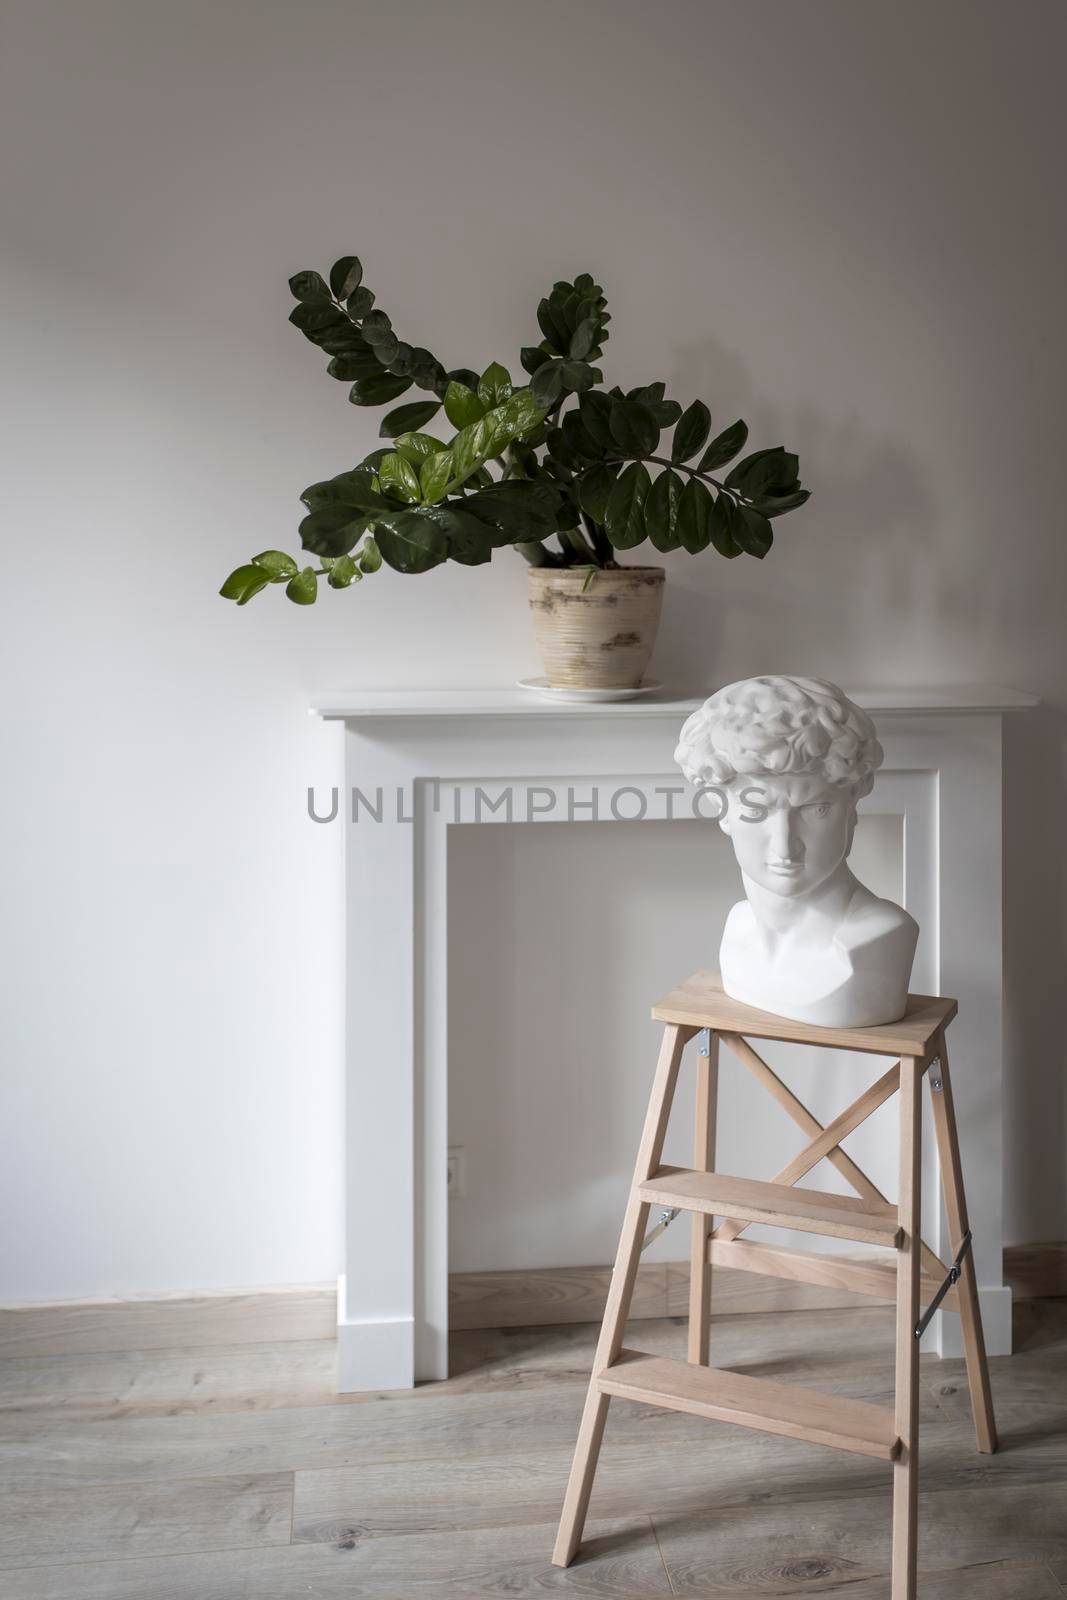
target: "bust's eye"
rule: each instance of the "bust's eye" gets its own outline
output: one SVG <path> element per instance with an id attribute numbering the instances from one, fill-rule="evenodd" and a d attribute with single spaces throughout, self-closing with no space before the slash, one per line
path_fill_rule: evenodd
<path id="1" fill-rule="evenodd" d="M 810 814 L 818 818 L 824 818 L 828 816 L 832 809 L 832 803 L 828 802 L 821 802 L 807 808 Z"/>

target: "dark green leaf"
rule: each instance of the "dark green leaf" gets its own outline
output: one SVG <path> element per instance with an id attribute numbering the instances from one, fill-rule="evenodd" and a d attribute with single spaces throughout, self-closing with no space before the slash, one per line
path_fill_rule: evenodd
<path id="1" fill-rule="evenodd" d="M 369 574 L 378 571 L 383 563 L 377 541 L 369 534 L 363 544 L 358 556 L 359 565 L 362 572 Z"/>
<path id="2" fill-rule="evenodd" d="M 682 408 L 677 401 L 659 400 L 648 402 L 649 408 L 657 423 L 661 429 L 672 426 L 677 423 L 682 414 Z"/>
<path id="3" fill-rule="evenodd" d="M 496 547 L 510 543 L 533 542 L 547 537 L 556 530 L 556 516 L 560 501 L 559 492 L 544 485 L 518 481 L 511 481 L 494 485 L 469 497 L 465 503 L 465 509 L 489 526 L 491 542 Z"/>
<path id="4" fill-rule="evenodd" d="M 330 291 L 319 273 L 312 271 L 302 271 L 289 279 L 289 287 L 295 299 L 307 305 L 329 305 L 331 301 Z"/>
<path id="5" fill-rule="evenodd" d="M 676 531 L 681 545 L 691 554 L 698 554 L 705 550 L 712 538 L 713 501 L 710 492 L 697 478 L 691 477 L 683 488 L 678 505 Z"/>
<path id="6" fill-rule="evenodd" d="M 678 464 L 686 461 L 700 450 L 708 439 L 711 421 L 709 409 L 701 400 L 695 400 L 682 415 L 676 427 L 672 447 L 671 458 L 673 463 Z"/>
<path id="7" fill-rule="evenodd" d="M 725 480 L 726 486 L 739 489 L 742 494 L 752 498 L 765 494 L 786 494 L 795 489 L 798 466 L 798 457 L 779 446 L 755 452 L 744 458 L 730 471 Z"/>
<path id="8" fill-rule="evenodd" d="M 327 505 L 342 505 L 361 510 L 385 509 L 385 503 L 374 489 L 372 479 L 377 470 L 378 461 L 371 456 L 364 465 L 330 479 L 309 486 L 300 497 L 309 510 L 313 511 Z M 387 452 L 375 452 L 376 457 Z"/>
<path id="9" fill-rule="evenodd" d="M 736 518 L 734 503 L 729 495 L 721 492 L 716 499 L 711 520 L 711 538 L 716 551 L 721 555 L 729 559 L 735 558 L 741 553 L 741 549 L 734 536 L 734 526 Z"/>
<path id="10" fill-rule="evenodd" d="M 411 403 L 398 407 L 386 414 L 381 423 L 379 432 L 381 437 L 394 439 L 399 435 L 417 430 L 436 415 L 440 408 L 440 401 L 423 401 Z"/>
<path id="11" fill-rule="evenodd" d="M 233 600 L 239 605 L 245 604 L 272 581 L 269 574 L 256 564 L 247 564 L 240 567 L 230 574 L 221 587 L 219 592 L 222 597 Z"/>
<path id="12" fill-rule="evenodd" d="M 375 301 L 375 294 L 364 286 L 360 286 L 346 298 L 347 309 L 354 317 L 365 318 L 371 311 Z"/>
<path id="13" fill-rule="evenodd" d="M 520 354 L 520 360 L 524 370 L 532 376 L 539 368 L 552 359 L 551 355 L 539 347 L 522 347 Z"/>
<path id="14" fill-rule="evenodd" d="M 453 379 L 448 385 L 444 398 L 444 407 L 447 418 L 457 430 L 464 429 L 480 420 L 487 408 L 478 395 L 469 387 Z"/>
<path id="15" fill-rule="evenodd" d="M 301 521 L 299 529 L 303 548 L 319 556 L 338 557 L 351 551 L 358 542 L 368 526 L 381 512 L 363 510 L 349 505 L 327 504 L 314 509 Z"/>
<path id="16" fill-rule="evenodd" d="M 448 554 L 448 537 L 428 513 L 409 511 L 391 514 L 379 521 L 376 531 L 376 541 L 385 562 L 399 572 L 411 574 L 423 573 L 446 559 Z"/>
<path id="17" fill-rule="evenodd" d="M 295 603 L 301 605 L 313 604 L 316 600 L 318 583 L 315 571 L 310 567 L 305 567 L 288 581 L 285 592 L 288 598 Z"/>
<path id="18" fill-rule="evenodd" d="M 773 540 L 773 533 L 768 519 L 760 513 L 747 506 L 742 505 L 734 508 L 734 516 L 731 530 L 735 541 L 745 553 L 760 559 L 764 557 L 771 547 Z"/>
<path id="19" fill-rule="evenodd" d="M 419 473 L 423 499 L 428 505 L 434 503 L 442 498 L 455 473 L 452 451 L 448 449 L 442 449 L 426 458 L 419 469 Z"/>
<path id="20" fill-rule="evenodd" d="M 644 514 L 650 540 L 658 551 L 665 553 L 678 548 L 681 540 L 677 525 L 679 503 L 682 493 L 682 483 L 676 474 L 668 469 L 660 474 L 654 481 L 645 501 Z"/>
<path id="21" fill-rule="evenodd" d="M 650 477 L 643 463 L 633 462 L 624 469 L 610 493 L 606 509 L 605 526 L 609 540 L 616 549 L 630 549 L 641 543 L 646 536 L 643 508 L 650 488 Z"/>
<path id="22" fill-rule="evenodd" d="M 542 366 L 532 377 L 530 388 L 533 396 L 538 405 L 545 410 L 551 409 L 560 398 L 563 391 L 562 362 L 554 361 Z"/>
<path id="23" fill-rule="evenodd" d="M 596 461 L 602 458 L 604 453 L 600 446 L 593 440 L 585 427 L 579 412 L 571 411 L 562 420 L 562 434 L 568 450 L 585 461 Z"/>
<path id="24" fill-rule="evenodd" d="M 513 386 L 510 373 L 499 363 L 493 362 L 486 369 L 477 383 L 476 394 L 486 410 L 493 409 L 508 399 L 513 391 Z"/>
<path id="25" fill-rule="evenodd" d="M 361 580 L 362 574 L 350 555 L 345 554 L 338 558 L 331 564 L 327 580 L 330 587 L 337 589 L 346 588 L 354 582 Z"/>
<path id="26" fill-rule="evenodd" d="M 297 572 L 298 566 L 294 559 L 286 553 L 269 549 L 252 558 L 253 564 L 269 574 L 272 581 L 277 581 L 283 578 L 288 578 Z"/>
<path id="27" fill-rule="evenodd" d="M 698 470 L 705 472 L 714 470 L 730 461 L 743 448 L 748 436 L 748 428 L 746 423 L 740 419 L 719 434 L 711 443 L 700 460 Z"/>
<path id="28" fill-rule="evenodd" d="M 399 341 L 393 332 L 389 330 L 388 334 L 380 335 L 372 345 L 376 359 L 382 365 L 387 367 L 394 361 L 399 353 Z"/>
<path id="29" fill-rule="evenodd" d="M 617 469 L 602 464 L 593 467 L 582 475 L 578 483 L 578 493 L 581 507 L 599 526 L 604 524 L 608 499 L 615 482 Z"/>
<path id="30" fill-rule="evenodd" d="M 380 310 L 370 311 L 363 319 L 361 330 L 363 338 L 373 346 L 394 336 L 392 332 L 391 320 L 385 312 Z"/>
<path id="31" fill-rule="evenodd" d="M 385 404 L 399 397 L 411 387 L 412 380 L 408 377 L 394 375 L 381 370 L 378 374 L 357 380 L 350 389 L 349 398 L 351 403 L 365 406 Z"/>
<path id="32" fill-rule="evenodd" d="M 357 256 L 349 255 L 341 258 L 335 263 L 330 272 L 330 288 L 335 299 L 343 302 L 359 287 L 362 280 L 362 266 Z"/>
<path id="33" fill-rule="evenodd" d="M 487 563 L 491 558 L 493 547 L 488 526 L 477 517 L 470 514 L 466 507 L 454 506 L 435 506 L 430 513 L 446 537 L 449 558 L 465 565 L 477 565 Z"/>
<path id="34" fill-rule="evenodd" d="M 799 489 L 791 493 L 778 496 L 759 496 L 754 502 L 755 508 L 768 518 L 774 518 L 802 505 L 810 498 L 810 491 Z"/>
<path id="35" fill-rule="evenodd" d="M 565 327 L 558 318 L 556 309 L 551 306 L 548 299 L 542 299 L 537 309 L 537 322 L 546 341 L 559 356 L 567 354 L 569 346 L 569 337 Z"/>
<path id="36" fill-rule="evenodd" d="M 598 324 L 594 317 L 588 317 L 579 322 L 571 339 L 568 353 L 571 359 L 583 361 L 588 357 L 597 344 Z"/>
<path id="37" fill-rule="evenodd" d="M 594 381 L 594 370 L 584 361 L 568 359 L 561 364 L 560 372 L 564 387 L 572 392 L 582 392 L 591 388 Z"/>
<path id="38" fill-rule="evenodd" d="M 623 399 L 612 400 L 610 415 L 611 434 L 624 456 L 643 457 L 654 453 L 659 439 L 659 429 L 649 408 L 642 403 Z"/>
<path id="39" fill-rule="evenodd" d="M 380 366 L 371 348 L 364 345 L 345 354 L 335 355 L 328 365 L 327 370 L 330 376 L 342 381 L 362 380 L 377 375 L 380 371 Z"/>
<path id="40" fill-rule="evenodd" d="M 288 318 L 291 324 L 299 328 L 310 341 L 324 347 L 329 342 L 345 342 L 349 348 L 361 339 L 359 332 L 345 315 L 330 304 L 321 305 L 300 303 L 293 308 Z"/>
<path id="41" fill-rule="evenodd" d="M 591 438 L 605 451 L 614 451 L 617 447 L 610 423 L 612 402 L 609 396 L 600 391 L 589 391 L 581 395 L 578 404 L 579 414 L 584 425 Z"/>

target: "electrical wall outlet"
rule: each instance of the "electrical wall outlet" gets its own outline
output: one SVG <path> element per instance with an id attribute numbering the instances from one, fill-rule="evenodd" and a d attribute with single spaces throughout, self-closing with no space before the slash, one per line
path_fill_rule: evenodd
<path id="1" fill-rule="evenodd" d="M 466 1152 L 463 1146 L 449 1146 L 447 1158 L 447 1190 L 449 1200 L 464 1198 L 466 1191 Z"/>

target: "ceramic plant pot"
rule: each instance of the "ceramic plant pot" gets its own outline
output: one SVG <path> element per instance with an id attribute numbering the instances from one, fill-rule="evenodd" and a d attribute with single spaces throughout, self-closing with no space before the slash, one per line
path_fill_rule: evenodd
<path id="1" fill-rule="evenodd" d="M 641 684 L 653 650 L 661 612 L 665 575 L 664 568 L 631 566 L 611 570 L 534 567 L 529 568 L 529 599 L 536 643 L 549 687 L 560 689 L 637 689 Z"/>

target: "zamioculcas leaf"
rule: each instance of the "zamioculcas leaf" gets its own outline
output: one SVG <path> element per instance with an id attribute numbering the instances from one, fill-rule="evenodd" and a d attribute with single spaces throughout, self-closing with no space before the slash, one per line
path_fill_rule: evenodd
<path id="1" fill-rule="evenodd" d="M 488 526 L 492 546 L 497 547 L 511 543 L 532 542 L 544 539 L 557 529 L 558 491 L 537 486 L 505 482 L 496 484 L 468 498 L 463 509 L 481 520 Z"/>
<path id="2" fill-rule="evenodd" d="M 448 449 L 443 449 L 427 457 L 420 466 L 419 473 L 423 501 L 427 504 L 433 504 L 442 498 L 448 485 L 455 475 L 455 470 L 452 451 Z"/>
<path id="3" fill-rule="evenodd" d="M 587 317 L 578 323 L 570 342 L 569 355 L 572 359 L 583 361 L 588 357 L 597 344 L 598 323 L 594 317 Z"/>
<path id="4" fill-rule="evenodd" d="M 561 363 L 560 372 L 563 384 L 570 392 L 582 392 L 591 388 L 594 381 L 594 369 L 584 361 L 569 359 Z"/>
<path id="5" fill-rule="evenodd" d="M 372 309 L 375 299 L 374 293 L 364 286 L 360 286 L 346 298 L 347 310 L 354 316 L 358 318 L 365 318 Z"/>
<path id="6" fill-rule="evenodd" d="M 387 451 L 376 452 L 360 467 L 312 485 L 305 489 L 299 499 L 312 511 L 326 505 L 344 505 L 364 510 L 385 509 L 385 503 L 373 488 L 373 479 L 380 460 Z"/>
<path id="7" fill-rule="evenodd" d="M 708 447 L 700 461 L 698 470 L 707 472 L 726 464 L 744 447 L 748 437 L 748 428 L 746 422 L 739 420 L 719 434 Z"/>
<path id="8" fill-rule="evenodd" d="M 332 268 L 330 274 L 330 288 L 335 299 L 345 301 L 360 286 L 362 279 L 362 265 L 356 256 L 346 256 L 339 259 Z"/>
<path id="9" fill-rule="evenodd" d="M 556 404 L 563 391 L 562 362 L 554 361 L 541 366 L 533 376 L 530 387 L 534 399 L 542 409 L 547 410 Z"/>
<path id="10" fill-rule="evenodd" d="M 682 415 L 676 426 L 671 455 L 672 462 L 678 464 L 686 461 L 704 446 L 708 438 L 711 420 L 708 408 L 702 401 L 696 400 Z"/>
<path id="11" fill-rule="evenodd" d="M 350 555 L 345 554 L 336 559 L 330 567 L 327 580 L 330 587 L 337 589 L 344 588 L 361 579 L 363 575 Z"/>
<path id="12" fill-rule="evenodd" d="M 724 481 L 728 487 L 737 488 L 744 494 L 753 498 L 765 493 L 780 494 L 791 492 L 796 486 L 798 458 L 779 446 L 757 451 L 744 458 L 732 468 Z"/>
<path id="13" fill-rule="evenodd" d="M 301 605 L 314 604 L 317 594 L 317 575 L 312 567 L 305 567 L 288 581 L 285 592 L 288 598 L 295 603 Z"/>
<path id="14" fill-rule="evenodd" d="M 283 578 L 288 578 L 297 572 L 298 566 L 291 556 L 283 552 L 272 550 L 268 550 L 252 558 L 253 564 L 269 574 L 272 581 L 279 581 Z"/>
<path id="15" fill-rule="evenodd" d="M 697 478 L 691 477 L 685 485 L 680 497 L 677 514 L 676 532 L 682 546 L 691 554 L 698 554 L 705 550 L 712 538 L 713 501 L 710 492 Z"/>
<path id="16" fill-rule="evenodd" d="M 393 337 L 391 321 L 385 311 L 377 310 L 368 313 L 363 320 L 361 332 L 365 340 L 372 345 L 376 345 L 380 342 L 384 342 Z"/>
<path id="17" fill-rule="evenodd" d="M 486 410 L 493 409 L 508 399 L 513 391 L 513 386 L 510 373 L 499 363 L 494 362 L 485 370 L 477 384 L 477 395 Z"/>
<path id="18" fill-rule="evenodd" d="M 368 574 L 378 571 L 382 564 L 382 557 L 377 542 L 372 536 L 368 535 L 359 553 L 358 560 L 360 568 L 363 572 Z"/>
<path id="19" fill-rule="evenodd" d="M 398 434 L 394 441 L 394 446 L 397 452 L 418 469 L 423 461 L 446 448 L 443 442 L 434 436 L 420 432 Z"/>
<path id="20" fill-rule="evenodd" d="M 221 587 L 219 592 L 222 597 L 233 600 L 239 605 L 244 605 L 271 582 L 269 573 L 256 564 L 247 564 L 240 567 L 230 574 Z"/>
<path id="21" fill-rule="evenodd" d="M 295 299 L 307 305 L 329 305 L 331 300 L 330 292 L 325 282 L 319 273 L 312 271 L 303 271 L 289 278 L 289 287 Z"/>
<path id="22" fill-rule="evenodd" d="M 762 514 L 747 506 L 742 505 L 734 507 L 734 516 L 731 530 L 735 541 L 745 553 L 760 559 L 764 557 L 773 543 L 773 534 L 769 521 Z"/>
<path id="23" fill-rule="evenodd" d="M 522 347 L 520 354 L 520 360 L 524 370 L 532 376 L 539 368 L 552 359 L 551 355 L 539 347 Z"/>
<path id="24" fill-rule="evenodd" d="M 375 376 L 380 372 L 380 364 L 369 345 L 362 348 L 334 356 L 327 368 L 329 375 L 342 381 L 360 380 Z"/>
<path id="25" fill-rule="evenodd" d="M 398 407 L 386 414 L 380 425 L 380 436 L 384 438 L 394 438 L 398 435 L 417 430 L 436 415 L 440 408 L 440 401 L 430 401 L 414 402 Z"/>
<path id="26" fill-rule="evenodd" d="M 740 546 L 735 540 L 733 531 L 736 514 L 731 496 L 721 492 L 716 499 L 711 521 L 711 538 L 716 551 L 721 555 L 729 559 L 737 557 L 741 552 Z"/>
<path id="27" fill-rule="evenodd" d="M 429 513 L 446 537 L 449 558 L 465 565 L 475 565 L 487 563 L 491 558 L 493 548 L 488 528 L 465 508 L 436 506 Z"/>
<path id="28" fill-rule="evenodd" d="M 303 548 L 318 556 L 337 557 L 352 550 L 370 523 L 379 513 L 366 511 L 349 505 L 326 504 L 312 511 L 301 521 L 299 529 Z"/>
<path id="29" fill-rule="evenodd" d="M 350 389 L 349 398 L 351 403 L 364 406 L 384 404 L 396 399 L 410 388 L 412 381 L 410 377 L 394 375 L 381 370 L 378 374 L 357 380 Z"/>
<path id="30" fill-rule="evenodd" d="M 418 501 L 420 497 L 419 479 L 413 467 L 398 453 L 392 453 L 385 456 L 379 467 L 379 477 L 383 492 L 387 494 L 410 503 Z"/>
<path id="31" fill-rule="evenodd" d="M 646 499 L 644 510 L 645 520 L 650 540 L 657 550 L 666 553 L 679 547 L 680 539 L 677 524 L 678 509 L 683 485 L 674 471 L 666 470 L 655 479 Z"/>
<path id="32" fill-rule="evenodd" d="M 567 353 L 569 342 L 564 326 L 557 319 L 548 299 L 542 299 L 537 309 L 537 321 L 547 343 L 561 356 Z"/>
<path id="33" fill-rule="evenodd" d="M 378 523 L 376 541 L 384 560 L 397 571 L 409 574 L 423 573 L 446 559 L 448 554 L 448 538 L 430 515 L 413 511 L 392 514 Z"/>
<path id="34" fill-rule="evenodd" d="M 768 518 L 774 518 L 802 505 L 810 498 L 810 491 L 799 489 L 794 492 L 778 496 L 760 496 L 754 502 L 755 508 Z"/>
<path id="35" fill-rule="evenodd" d="M 650 486 L 650 478 L 644 463 L 634 462 L 625 468 L 610 493 L 606 509 L 605 526 L 611 544 L 618 549 L 630 549 L 642 542 L 646 535 L 643 509 Z"/>
<path id="36" fill-rule="evenodd" d="M 611 432 L 618 446 L 625 455 L 640 457 L 651 455 L 655 450 L 659 436 L 659 429 L 650 410 L 640 402 L 617 398 L 612 401 L 610 415 Z"/>
<path id="37" fill-rule="evenodd" d="M 609 396 L 600 391 L 593 390 L 582 394 L 578 403 L 580 416 L 584 426 L 591 437 L 603 450 L 615 450 L 616 444 L 610 423 L 612 401 Z"/>
<path id="38" fill-rule="evenodd" d="M 388 366 L 397 358 L 400 348 L 399 341 L 392 331 L 379 338 L 373 344 L 374 353 L 379 363 L 384 366 Z"/>
<path id="39" fill-rule="evenodd" d="M 578 491 L 581 507 L 594 522 L 600 525 L 604 524 L 608 499 L 615 482 L 617 469 L 602 465 L 596 465 L 582 475 L 578 485 Z"/>
<path id="40" fill-rule="evenodd" d="M 461 430 L 480 420 L 487 408 L 476 393 L 465 385 L 454 380 L 449 382 L 444 398 L 444 407 L 447 418 L 457 430 Z"/>

